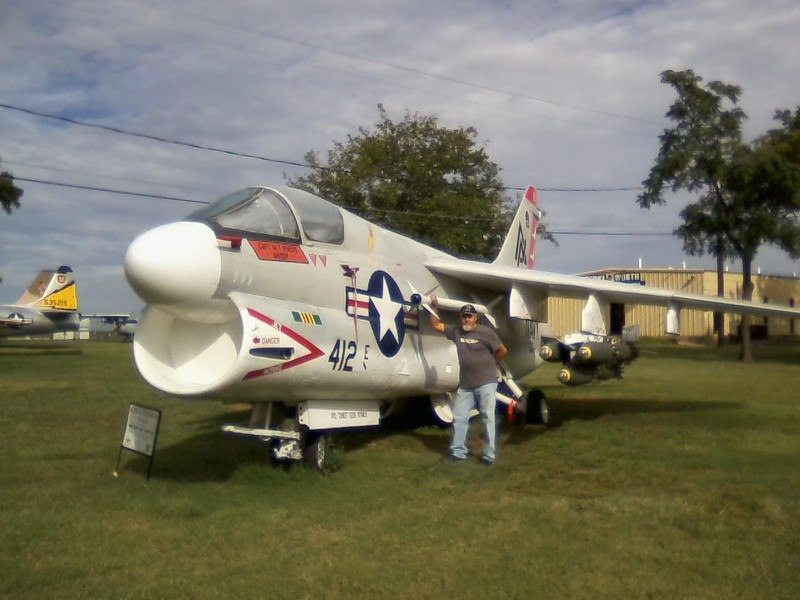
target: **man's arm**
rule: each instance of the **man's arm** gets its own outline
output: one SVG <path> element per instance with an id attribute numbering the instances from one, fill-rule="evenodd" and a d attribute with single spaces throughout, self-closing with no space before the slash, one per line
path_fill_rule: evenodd
<path id="1" fill-rule="evenodd" d="M 502 361 L 507 354 L 508 351 L 505 345 L 501 344 L 497 349 L 494 354 L 496 362 L 499 363 Z"/>
<path id="2" fill-rule="evenodd" d="M 439 311 L 439 305 L 436 296 L 431 296 L 431 301 L 430 322 L 433 329 L 442 333 L 446 332 L 445 331 L 445 325 L 440 319 L 438 315 Z"/>

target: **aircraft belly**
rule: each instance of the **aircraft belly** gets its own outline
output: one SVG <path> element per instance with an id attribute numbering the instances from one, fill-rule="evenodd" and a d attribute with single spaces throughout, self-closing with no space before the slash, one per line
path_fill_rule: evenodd
<path id="1" fill-rule="evenodd" d="M 389 356 L 376 341 L 370 323 L 349 317 L 344 310 L 292 303 L 233 291 L 229 297 L 228 307 L 215 322 L 193 320 L 192 314 L 181 317 L 151 305 L 142 314 L 134 341 L 134 358 L 141 375 L 152 386 L 166 393 L 186 397 L 206 397 L 239 401 L 275 401 L 292 402 L 304 400 L 379 399 L 439 393 L 453 389 L 458 384 L 457 361 L 454 348 L 443 336 L 431 333 L 422 335 L 416 330 L 406 332 L 403 344 Z"/>

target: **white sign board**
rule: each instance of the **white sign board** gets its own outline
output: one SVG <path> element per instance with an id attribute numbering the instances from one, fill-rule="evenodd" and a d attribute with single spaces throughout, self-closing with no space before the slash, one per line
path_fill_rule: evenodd
<path id="1" fill-rule="evenodd" d="M 130 404 L 127 422 L 123 439 L 122 446 L 127 449 L 146 456 L 152 457 L 155 451 L 156 442 L 161 416 L 161 411 L 135 404 Z"/>

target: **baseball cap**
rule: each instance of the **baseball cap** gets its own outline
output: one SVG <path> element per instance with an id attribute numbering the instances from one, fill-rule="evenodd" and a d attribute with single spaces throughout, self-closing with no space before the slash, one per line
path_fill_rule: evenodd
<path id="1" fill-rule="evenodd" d="M 472 304 L 466 304 L 460 308 L 459 314 L 477 314 L 477 310 L 475 308 Z"/>

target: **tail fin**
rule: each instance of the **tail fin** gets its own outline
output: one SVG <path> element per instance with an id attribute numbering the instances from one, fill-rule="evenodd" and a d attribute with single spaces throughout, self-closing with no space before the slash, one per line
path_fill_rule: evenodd
<path id="1" fill-rule="evenodd" d="M 533 186 L 529 186 L 526 191 L 501 249 L 494 263 L 495 265 L 510 266 L 530 269 L 534 268 L 536 236 L 540 215 L 536 202 L 536 190 Z"/>
<path id="2" fill-rule="evenodd" d="M 78 308 L 77 290 L 72 269 L 66 266 L 62 266 L 57 270 L 42 270 L 15 304 L 19 306 L 29 306 L 51 311 L 64 312 L 77 312 Z"/>

